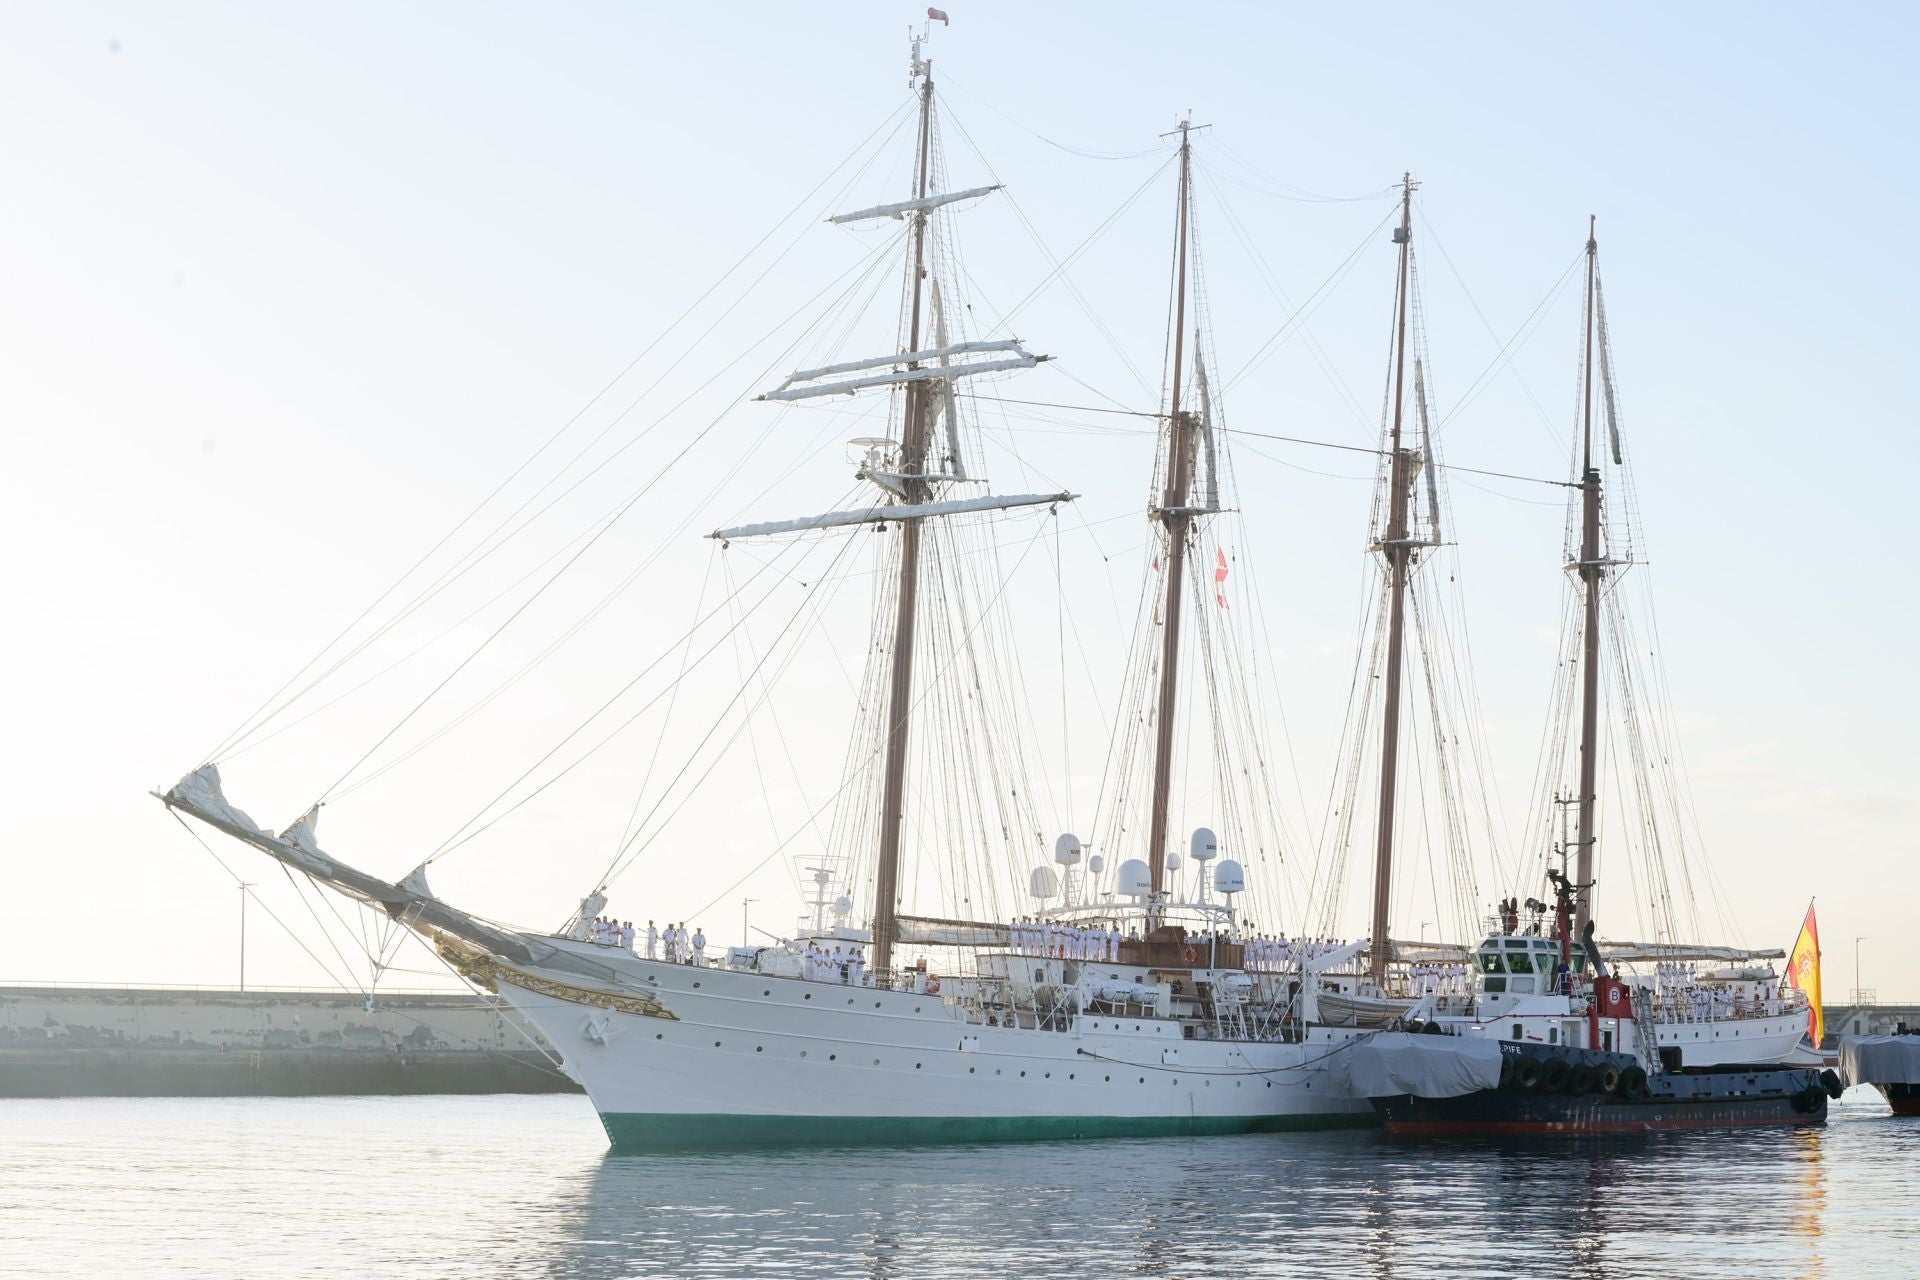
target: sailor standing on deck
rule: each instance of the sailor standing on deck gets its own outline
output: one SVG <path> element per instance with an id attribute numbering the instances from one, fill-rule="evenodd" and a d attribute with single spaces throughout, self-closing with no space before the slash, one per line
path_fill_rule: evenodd
<path id="1" fill-rule="evenodd" d="M 646 958 L 650 960 L 657 959 L 657 949 L 659 938 L 659 933 L 654 921 L 649 920 L 645 932 Z"/>
<path id="2" fill-rule="evenodd" d="M 693 963 L 696 967 L 704 964 L 704 952 L 707 941 L 703 931 L 697 925 L 691 940 Z"/>

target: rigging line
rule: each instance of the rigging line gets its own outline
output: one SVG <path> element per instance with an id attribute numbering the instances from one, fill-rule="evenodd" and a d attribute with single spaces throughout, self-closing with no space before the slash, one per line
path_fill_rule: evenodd
<path id="1" fill-rule="evenodd" d="M 1007 190 L 1006 202 L 1055 272 L 1053 278 L 1058 278 L 1123 365 L 1146 391 L 1146 382 L 1099 312 L 1093 308 L 1067 273 L 1067 264 L 1059 261 L 1017 199 Z M 947 116 L 995 182 L 1000 183 L 999 175 L 958 117 L 948 111 Z M 1011 323 L 1013 312 L 1001 318 L 996 328 L 1002 328 Z M 1014 310 L 1019 311 L 1035 296 L 1030 293 Z M 1114 217 L 1128 207 L 1124 204 Z M 1092 238 L 1082 248 L 1091 247 Z"/>
<path id="2" fill-rule="evenodd" d="M 1436 427 L 1436 431 L 1443 430 L 1476 398 L 1493 376 L 1512 361 L 1525 341 L 1538 327 L 1548 306 L 1558 297 L 1572 279 L 1585 258 L 1584 247 L 1569 263 L 1567 267 L 1534 308 L 1502 345 L 1484 370 L 1474 380 Z M 1553 443 L 1563 447 L 1565 442 L 1556 438 Z M 1475 311 L 1479 312 L 1478 304 L 1474 303 Z M 1552 434 L 1550 423 L 1547 430 Z"/>
<path id="3" fill-rule="evenodd" d="M 596 444 L 631 413 L 686 357 L 686 352 L 643 393 L 631 402 L 551 478 L 544 483 L 509 513 L 451 566 L 413 598 L 400 612 L 364 637 L 351 649 L 274 711 L 276 716 L 328 678 L 355 657 L 534 524 L 565 499 L 710 387 L 760 345 L 772 338 L 778 330 L 841 281 L 861 270 L 861 264 L 856 263 L 819 291 L 800 308 L 783 319 L 757 342 L 748 346 L 659 418 L 594 465 L 520 524 L 501 536 L 502 531 L 565 474 Z M 804 237 L 804 230 L 755 281 L 756 285 L 767 276 Z M 866 264 L 861 279 L 891 255 L 877 250 Z M 708 334 L 746 298 L 744 293 L 707 329 Z M 856 278 L 841 300 L 859 287 L 860 278 Z M 257 732 L 263 723 L 248 732 Z"/>
<path id="4" fill-rule="evenodd" d="M 491 633 L 457 666 L 431 690 L 391 729 L 365 753 L 323 794 L 322 802 L 421 709 L 442 689 L 479 656 L 499 635 L 583 556 L 688 455 L 709 436 L 744 398 L 743 392 L 688 440 L 660 469 L 608 516 L 579 549 L 571 556 L 526 600 Z M 598 464 L 532 518 L 536 519 L 638 441 L 641 437 L 635 437 Z M 704 383 L 659 421 L 663 422 L 745 357 L 744 352 Z M 802 308 L 812 305 L 812 298 Z"/>
<path id="5" fill-rule="evenodd" d="M 784 624 L 747 675 L 747 679 L 716 715 L 710 728 L 686 755 L 683 765 L 664 786 L 659 798 L 616 854 L 601 878 L 601 884 L 611 884 L 664 829 L 664 823 L 643 841 L 642 833 L 724 723 L 733 708 L 751 688 L 752 681 L 773 658 L 786 634 L 811 610 L 815 610 L 819 598 L 811 590 Z M 833 570 L 859 539 L 849 537 L 841 539 L 841 545 L 814 590 L 830 593 L 835 580 Z M 669 822 L 697 793 L 699 786 L 718 764 L 725 753 L 725 748 L 710 761 L 693 788 L 668 817 Z M 752 712 L 752 707 L 726 745 L 730 747 L 747 725 Z M 762 684 L 765 691 L 753 704 L 757 708 L 771 696 L 771 686 Z M 783 671 L 792 659 L 792 654 L 780 664 Z"/>
<path id="6" fill-rule="evenodd" d="M 297 898 L 308 911 L 322 937 L 328 944 L 348 974 L 353 973 L 353 965 L 346 957 L 304 892 L 302 892 L 300 882 L 294 879 L 288 866 L 284 863 L 276 863 L 294 891 Z M 307 885 L 317 893 L 321 892 L 313 883 L 309 874 Z M 355 988 L 365 994 L 366 988 Z M 342 928 L 346 927 L 342 920 Z"/>
<path id="7" fill-rule="evenodd" d="M 805 831 L 811 829 L 817 818 L 857 781 L 867 776 L 872 759 L 883 749 L 883 742 L 870 747 L 865 758 L 854 765 L 851 761 L 841 784 L 787 840 L 781 842 L 769 854 L 715 898 L 693 914 L 697 916 L 711 909 L 762 869 Z M 983 608 L 978 618 L 969 629 L 969 633 L 981 626 L 988 612 L 995 608 L 1035 545 L 1040 545 L 1044 527 L 1039 526 L 995 595 Z M 928 675 L 928 690 L 921 691 L 909 711 L 916 711 L 927 698 L 929 692 L 954 664 L 954 658 L 950 657 L 939 668 Z M 641 850 L 636 849 L 623 864 L 606 878 L 607 884 L 626 870 Z M 876 717 L 876 737 L 884 739 L 885 717 Z"/>
<path id="8" fill-rule="evenodd" d="M 1239 241 L 1256 268 L 1263 282 L 1282 308 L 1292 310 L 1294 305 L 1269 263 L 1223 193 L 1213 186 L 1214 173 L 1211 166 L 1203 165 L 1200 172 L 1213 194 L 1231 230 Z M 1349 386 L 1312 331 L 1303 324 L 1300 331 L 1309 353 L 1333 389 L 1353 414 L 1363 430 L 1371 431 L 1372 425 Z"/>
<path id="9" fill-rule="evenodd" d="M 471 840 L 531 800 L 592 755 L 668 693 L 676 692 L 686 671 L 699 667 L 732 632 L 729 628 L 695 660 L 682 668 L 683 672 L 668 689 L 650 699 L 597 744 L 535 790 L 475 829 L 468 830 L 517 786 L 585 729 L 678 648 L 679 641 L 669 646 L 505 787 L 448 837 L 422 864 L 429 864 Z M 687 633 L 688 639 L 730 602 L 723 599 L 704 617 L 697 620 Z M 772 567 L 770 562 L 749 577 L 740 589 L 744 590 Z M 770 591 L 751 607 L 745 616 L 749 616 L 772 596 Z"/>
<path id="10" fill-rule="evenodd" d="M 512 472 L 332 639 L 303 664 L 206 756 L 209 762 L 246 733 L 267 708 L 349 634 L 483 510 L 672 333 L 771 238 L 783 226 L 874 139 L 906 112 L 910 102 L 895 109 L 806 195 L 770 227 L 767 232 L 624 367 L 516 467 Z M 264 717 L 268 723 L 285 709 L 284 704 Z"/>
<path id="11" fill-rule="evenodd" d="M 942 71 L 942 84 L 955 88 L 1020 129 L 1047 145 L 1081 158 L 1105 161 L 1123 161 L 1159 154 L 1162 148 L 1156 146 L 1127 152 L 1103 151 L 1073 147 L 1046 137 L 971 90 L 952 76 L 950 72 Z"/>
<path id="12" fill-rule="evenodd" d="M 1311 191 L 1284 180 L 1258 166 L 1224 140 L 1216 130 L 1210 144 L 1211 149 L 1219 152 L 1275 186 L 1288 188 L 1300 194 L 1281 197 L 1323 203 L 1358 203 L 1382 199 L 1393 199 L 1401 193 L 1399 184 L 1376 190 L 1351 196 L 1331 196 Z"/>
<path id="13" fill-rule="evenodd" d="M 1426 237 L 1431 238 L 1453 276 L 1491 338 L 1498 342 L 1499 337 L 1447 250 L 1432 221 L 1423 200 L 1421 206 L 1421 221 Z M 1555 444 L 1560 443 L 1549 415 L 1526 379 L 1516 369 L 1515 377 Z M 1580 260 L 1576 255 L 1575 264 Z"/>
<path id="14" fill-rule="evenodd" d="M 1370 228 L 1347 256 L 1283 322 L 1279 328 L 1262 344 L 1239 370 L 1221 384 L 1220 392 L 1223 396 L 1248 376 L 1291 336 L 1290 331 L 1302 328 L 1306 320 L 1326 299 L 1353 269 L 1380 230 L 1393 220 L 1397 211 L 1391 210 Z"/>
<path id="15" fill-rule="evenodd" d="M 323 973 L 343 991 L 359 991 L 360 989 L 340 980 L 331 970 L 272 909 L 259 895 L 252 893 L 251 888 L 219 856 L 212 847 L 177 811 L 169 807 L 168 812 L 180 825 L 254 902 L 313 960 Z"/>

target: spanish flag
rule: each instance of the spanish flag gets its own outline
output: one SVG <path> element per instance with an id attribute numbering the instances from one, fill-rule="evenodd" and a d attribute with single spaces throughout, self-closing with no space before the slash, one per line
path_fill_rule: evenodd
<path id="1" fill-rule="evenodd" d="M 1820 952 L 1815 910 L 1811 903 L 1789 958 L 1787 978 L 1793 987 L 1807 995 L 1810 1003 L 1809 1033 L 1814 1047 L 1818 1049 L 1824 1037 L 1824 1021 L 1821 989 Z"/>

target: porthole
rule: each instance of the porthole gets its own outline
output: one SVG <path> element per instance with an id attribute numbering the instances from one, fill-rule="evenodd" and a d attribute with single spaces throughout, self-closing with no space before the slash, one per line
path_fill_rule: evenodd
<path id="1" fill-rule="evenodd" d="M 691 984 L 694 989 L 698 989 L 701 985 L 700 981 L 695 981 Z"/>
<path id="2" fill-rule="evenodd" d="M 882 1007 L 881 1001 L 876 1001 L 874 1005 L 875 1008 L 878 1009 Z"/>
<path id="3" fill-rule="evenodd" d="M 975 1068 L 970 1066 L 968 1069 L 969 1074 L 974 1074 L 976 1070 Z"/>
<path id="4" fill-rule="evenodd" d="M 803 993 L 803 999 L 807 1000 L 811 1000 L 811 993 Z"/>
<path id="5" fill-rule="evenodd" d="M 920 1070 L 923 1064 L 916 1062 L 915 1065 L 915 1070 Z"/>
<path id="6" fill-rule="evenodd" d="M 756 1053 L 760 1053 L 763 1052 L 763 1046 L 756 1046 Z"/>
<path id="7" fill-rule="evenodd" d="M 1069 1073 L 1069 1079 L 1072 1080 L 1077 1078 L 1076 1073 Z"/>
<path id="8" fill-rule="evenodd" d="M 1021 1078 L 1025 1078 L 1027 1074 L 1026 1070 L 1021 1070 L 1019 1074 Z"/>
<path id="9" fill-rule="evenodd" d="M 1111 1077 L 1112 1076 L 1108 1075 L 1103 1077 L 1104 1082 L 1111 1082 Z"/>
<path id="10" fill-rule="evenodd" d="M 829 1054 L 829 1061 L 837 1061 L 837 1054 Z"/>
<path id="11" fill-rule="evenodd" d="M 763 998 L 771 995 L 770 988 L 763 991 Z"/>
<path id="12" fill-rule="evenodd" d="M 1138 1079 L 1138 1083 L 1143 1084 L 1145 1083 L 1145 1076 Z"/>
<path id="13" fill-rule="evenodd" d="M 715 1048 L 720 1048 L 722 1044 L 719 1040 L 713 1043 Z"/>
<path id="14" fill-rule="evenodd" d="M 656 1040 L 663 1040 L 664 1038 L 663 1033 L 656 1033 Z"/>

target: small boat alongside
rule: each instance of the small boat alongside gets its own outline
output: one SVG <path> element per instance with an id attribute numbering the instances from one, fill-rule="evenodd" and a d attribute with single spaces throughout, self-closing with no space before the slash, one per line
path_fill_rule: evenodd
<path id="1" fill-rule="evenodd" d="M 1369 1095 L 1388 1133 L 1405 1136 L 1635 1133 L 1687 1129 L 1819 1124 L 1825 1121 L 1829 1099 L 1840 1091 L 1834 1074 L 1805 1068 L 1765 1067 L 1648 1072 L 1637 1055 L 1565 1045 L 1550 1046 L 1449 1035 L 1384 1034 L 1352 1050 L 1348 1077 L 1354 1089 L 1398 1089 Z"/>
<path id="2" fill-rule="evenodd" d="M 1920 1034 L 1907 1033 L 1904 1026 L 1899 1034 L 1866 1036 L 1842 1036 L 1839 1047 L 1839 1075 L 1846 1085 L 1870 1084 L 1884 1097 L 1896 1116 L 1920 1116 Z"/>

